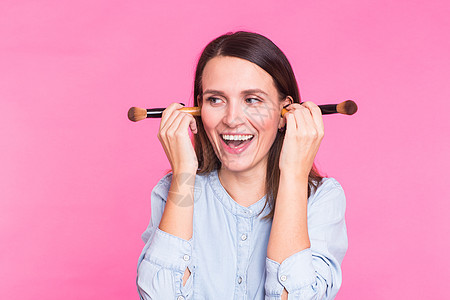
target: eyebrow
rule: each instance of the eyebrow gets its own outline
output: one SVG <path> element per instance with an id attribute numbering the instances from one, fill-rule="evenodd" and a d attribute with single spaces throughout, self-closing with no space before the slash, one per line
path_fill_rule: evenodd
<path id="1" fill-rule="evenodd" d="M 260 89 L 249 89 L 242 91 L 241 94 L 262 94 L 268 96 L 268 94 L 262 90 Z M 217 94 L 222 95 L 222 96 L 226 94 L 222 91 L 208 89 L 203 92 L 203 95 L 208 94 Z"/>

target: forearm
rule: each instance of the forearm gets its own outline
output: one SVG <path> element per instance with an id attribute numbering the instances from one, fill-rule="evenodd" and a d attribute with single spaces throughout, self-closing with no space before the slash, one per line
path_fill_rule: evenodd
<path id="1" fill-rule="evenodd" d="M 307 217 L 308 178 L 291 176 L 282 172 L 280 176 L 280 180 L 271 231 L 267 251 L 268 258 L 280 263 L 293 254 L 310 247 L 310 242 L 308 234 Z"/>
<path id="2" fill-rule="evenodd" d="M 273 221 L 267 251 L 267 257 L 281 264 L 288 257 L 302 250 L 310 247 L 310 242 L 308 234 L 307 221 L 307 196 L 308 178 L 298 178 L 281 173 L 279 186 L 275 208 Z M 280 299 L 284 300 L 288 300 L 288 292 L 284 289 Z"/>
<path id="3" fill-rule="evenodd" d="M 193 231 L 193 209 L 194 199 L 195 173 L 178 173 L 172 175 L 172 183 L 168 195 L 165 208 L 159 225 L 159 229 L 168 233 L 186 240 L 192 239 Z M 190 271 L 186 268 L 183 278 L 183 285 L 185 284 L 190 275 Z"/>
<path id="4" fill-rule="evenodd" d="M 347 248 L 347 241 L 345 221 L 345 198 L 342 188 L 335 180 L 329 179 L 322 182 L 309 199 L 306 198 L 307 192 L 307 183 L 306 178 L 302 181 L 297 178 L 296 183 L 290 185 L 289 193 L 296 196 L 296 203 L 303 199 L 305 203 L 304 210 L 294 203 L 283 202 L 288 198 L 282 197 L 286 182 L 280 178 L 280 189 L 275 207 L 275 212 L 272 229 L 269 241 L 266 263 L 266 276 L 265 289 L 269 299 L 286 300 L 289 292 L 290 299 L 308 300 L 315 299 L 333 299 L 341 286 L 342 281 L 341 262 Z M 294 215 L 296 222 L 287 222 L 292 216 L 290 212 Z M 281 214 L 283 208 L 288 207 L 287 214 Z M 292 228 L 289 224 L 293 224 L 297 227 Z M 300 234 L 302 227 L 305 233 Z M 304 197 L 300 197 L 302 189 Z"/>
<path id="5" fill-rule="evenodd" d="M 172 183 L 168 195 L 165 208 L 159 225 L 160 230 L 164 231 L 180 238 L 187 240 L 191 239 L 193 232 L 193 219 L 194 197 L 195 173 L 188 173 L 174 173 L 172 177 Z"/>

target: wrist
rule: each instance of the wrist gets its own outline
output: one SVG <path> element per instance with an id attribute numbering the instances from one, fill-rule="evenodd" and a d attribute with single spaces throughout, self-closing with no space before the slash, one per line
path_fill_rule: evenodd
<path id="1" fill-rule="evenodd" d="M 189 161 L 185 161 L 178 163 L 170 163 L 172 168 L 172 173 L 175 174 L 194 174 L 197 172 L 198 168 L 198 162 L 195 158 L 195 160 Z"/>
<path id="2" fill-rule="evenodd" d="M 306 182 L 307 184 L 309 177 L 309 171 L 305 171 L 293 169 L 287 169 L 283 170 L 280 170 L 280 182 L 282 181 L 293 182 L 297 183 Z"/>
<path id="3" fill-rule="evenodd" d="M 198 169 L 199 168 L 192 166 L 186 166 L 182 167 L 172 168 L 172 176 L 178 178 L 182 178 L 186 179 L 187 176 L 189 178 L 194 177 L 194 179 Z"/>

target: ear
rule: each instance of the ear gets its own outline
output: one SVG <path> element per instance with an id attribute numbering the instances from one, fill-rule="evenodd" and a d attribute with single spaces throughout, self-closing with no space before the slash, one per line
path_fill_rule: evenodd
<path id="1" fill-rule="evenodd" d="M 282 107 L 288 106 L 290 104 L 294 103 L 294 101 L 292 97 L 291 96 L 287 96 L 281 103 Z"/>
<path id="2" fill-rule="evenodd" d="M 281 112 L 282 108 L 291 104 L 295 102 L 291 96 L 287 96 L 280 104 L 280 114 Z M 281 115 L 280 115 L 280 119 L 278 128 L 280 129 L 285 126 L 286 123 L 284 118 L 281 117 Z"/>

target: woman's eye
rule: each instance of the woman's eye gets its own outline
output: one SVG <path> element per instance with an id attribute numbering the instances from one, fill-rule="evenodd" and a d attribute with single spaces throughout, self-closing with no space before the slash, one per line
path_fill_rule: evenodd
<path id="1" fill-rule="evenodd" d="M 245 101 L 250 104 L 254 104 L 255 103 L 260 102 L 262 101 L 257 98 L 247 98 Z"/>
<path id="2" fill-rule="evenodd" d="M 213 104 L 216 104 L 221 102 L 219 101 L 223 101 L 219 98 L 214 97 L 211 97 L 207 98 L 207 101 Z"/>

